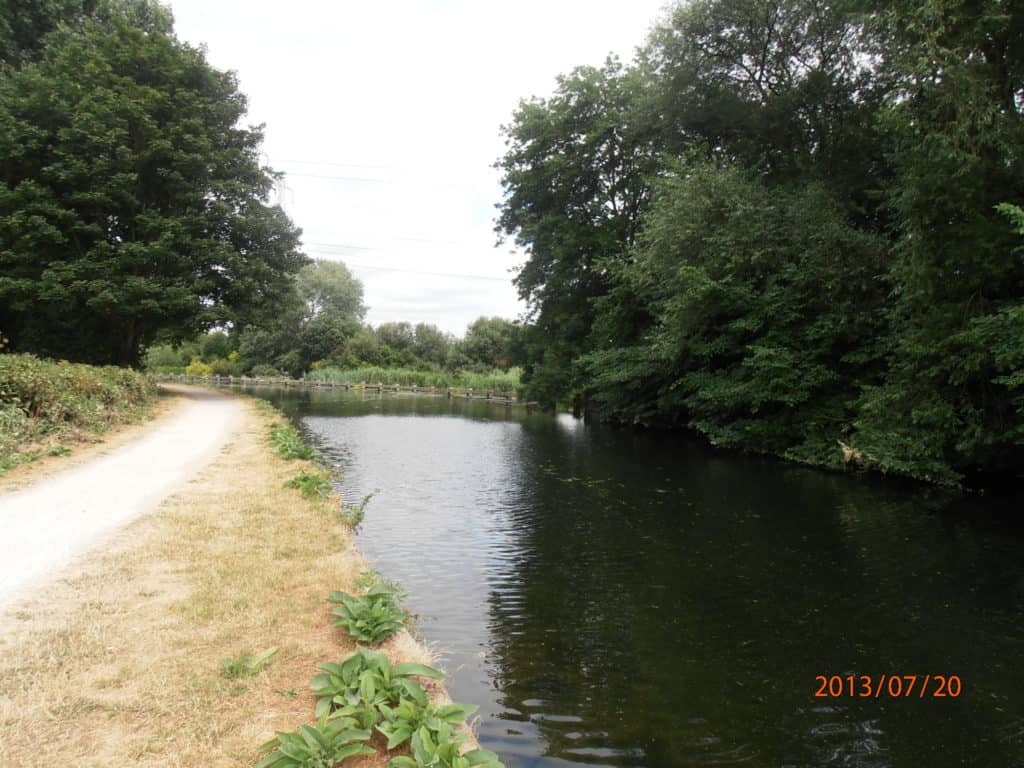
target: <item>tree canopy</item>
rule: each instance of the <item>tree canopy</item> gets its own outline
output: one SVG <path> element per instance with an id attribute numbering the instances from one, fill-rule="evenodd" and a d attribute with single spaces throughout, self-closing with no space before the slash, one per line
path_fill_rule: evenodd
<path id="1" fill-rule="evenodd" d="M 582 396 L 607 418 L 693 427 L 720 443 L 832 466 L 848 462 L 942 482 L 960 482 L 981 472 L 1020 472 L 1024 464 L 1024 419 L 1020 392 L 1024 334 L 1020 314 L 1024 285 L 1018 214 L 1024 195 L 1024 8 L 996 0 L 877 3 L 871 0 L 696 0 L 670 8 L 631 63 L 579 68 L 559 80 L 551 98 L 524 100 L 505 129 L 508 149 L 498 163 L 505 189 L 496 229 L 525 248 L 528 259 L 515 280 L 533 321 L 521 332 L 528 395 L 548 401 Z"/>
<path id="2" fill-rule="evenodd" d="M 266 203 L 276 175 L 260 164 L 261 129 L 241 126 L 247 104 L 234 75 L 211 68 L 202 52 L 174 38 L 169 11 L 151 0 L 126 0 L 91 3 L 53 0 L 8 4 L 0 14 L 0 53 L 5 61 L 0 80 L 0 322 L 15 349 L 97 363 L 137 364 L 141 350 L 158 338 L 185 339 L 215 325 L 232 324 L 241 327 L 277 312 L 279 301 L 306 260 L 299 247 L 299 233 L 281 209 Z"/>

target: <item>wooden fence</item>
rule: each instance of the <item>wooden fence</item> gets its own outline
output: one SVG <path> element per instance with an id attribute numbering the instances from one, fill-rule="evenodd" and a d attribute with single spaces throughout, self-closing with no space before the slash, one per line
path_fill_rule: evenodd
<path id="1" fill-rule="evenodd" d="M 520 401 L 514 392 L 507 392 L 487 390 L 480 391 L 471 387 L 465 388 L 406 385 L 364 382 L 345 382 L 289 379 L 284 377 L 274 378 L 219 376 L 192 376 L 181 374 L 152 374 L 153 380 L 217 386 L 270 387 L 326 390 L 342 389 L 367 392 L 388 393 L 407 392 L 422 395 L 445 396 L 449 399 L 485 400 L 508 406 L 525 406 L 529 412 L 537 406 L 536 402 Z"/>

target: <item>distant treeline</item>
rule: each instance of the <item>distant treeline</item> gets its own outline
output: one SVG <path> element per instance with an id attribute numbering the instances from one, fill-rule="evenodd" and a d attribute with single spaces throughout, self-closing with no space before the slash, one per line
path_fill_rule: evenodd
<path id="1" fill-rule="evenodd" d="M 1019 474 L 1024 466 L 1024 133 L 1024 5 L 996 0 L 956 1 L 693 0 L 670 11 L 628 65 L 612 60 L 562 76 L 552 97 L 523 101 L 505 131 L 509 149 L 499 162 L 505 187 L 498 228 L 529 253 L 515 283 L 533 313 L 524 338 L 527 396 L 549 402 L 572 396 L 585 398 L 607 417 L 633 422 L 687 425 L 716 442 L 825 466 L 847 463 L 953 484 L 979 472 Z"/>
<path id="2" fill-rule="evenodd" d="M 475 386 L 484 381 L 489 388 L 517 388 L 520 325 L 499 317 L 481 317 L 471 323 L 461 339 L 427 323 L 390 322 L 372 326 L 364 323 L 363 286 L 342 263 L 318 260 L 305 265 L 278 298 L 278 315 L 242 326 L 210 331 L 185 342 L 169 340 L 149 347 L 143 360 L 147 368 L 154 372 L 268 377 L 313 375 L 321 379 L 447 386 Z"/>

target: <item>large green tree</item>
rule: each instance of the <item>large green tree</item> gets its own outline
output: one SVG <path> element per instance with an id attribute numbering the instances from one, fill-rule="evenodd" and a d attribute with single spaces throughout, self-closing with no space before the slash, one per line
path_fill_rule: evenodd
<path id="1" fill-rule="evenodd" d="M 1024 192 L 1024 5 L 996 0 L 927 0 L 879 4 L 873 19 L 879 45 L 875 54 L 897 87 L 879 121 L 894 171 L 887 198 L 895 220 L 895 245 L 889 281 L 894 299 L 891 312 L 891 372 L 883 384 L 866 391 L 856 443 L 884 468 L 952 481 L 979 470 L 1010 470 L 1024 466 L 1024 423 L 1012 377 L 1024 349 L 1024 335 L 1019 310 L 1024 291 L 1024 267 L 1014 226 L 999 210 L 1002 203 L 1021 203 Z"/>
<path id="2" fill-rule="evenodd" d="M 514 280 L 521 296 L 526 301 L 533 321 L 523 340 L 528 353 L 524 372 L 531 396 L 550 403 L 575 388 L 572 360 L 591 348 L 592 300 L 608 291 L 608 262 L 618 260 L 633 241 L 650 192 L 647 176 L 657 168 L 657 152 L 650 140 L 654 127 L 647 109 L 644 72 L 610 58 L 602 68 L 582 67 L 558 80 L 557 91 L 549 98 L 523 101 L 504 130 L 509 150 L 498 163 L 505 190 L 497 226 L 499 234 L 513 239 L 529 256 Z"/>
<path id="3" fill-rule="evenodd" d="M 509 320 L 497 316 L 491 317 L 482 316 L 470 323 L 461 344 L 461 351 L 473 363 L 487 369 L 498 367 L 508 367 L 513 363 L 520 330 L 520 326 Z"/>
<path id="4" fill-rule="evenodd" d="M 522 340 L 529 396 L 548 401 L 583 392 L 594 398 L 608 415 L 697 427 L 718 442 L 831 465 L 843 460 L 942 482 L 959 482 L 978 472 L 1019 473 L 1024 465 L 1024 420 L 1021 407 L 1024 277 L 1018 234 L 1024 188 L 1024 4 L 1002 0 L 691 0 L 671 8 L 629 67 L 582 68 L 559 80 L 553 97 L 523 102 L 507 129 L 508 149 L 499 164 L 506 185 L 497 226 L 527 251 L 517 283 L 532 312 Z"/>
<path id="5" fill-rule="evenodd" d="M 175 39 L 167 10 L 147 0 L 104 3 L 102 14 L 74 14 L 55 25 L 31 60 L 4 68 L 0 81 L 0 322 L 16 348 L 85 361 L 136 365 L 141 350 L 159 336 L 180 340 L 219 323 L 243 325 L 271 313 L 305 259 L 299 249 L 299 233 L 281 210 L 266 203 L 276 176 L 259 163 L 261 130 L 239 126 L 247 107 L 234 75 L 211 68 L 202 52 Z"/>
<path id="6" fill-rule="evenodd" d="M 363 286 L 340 261 L 316 260 L 303 267 L 279 297 L 276 313 L 249 324 L 239 332 L 239 351 L 249 364 L 269 366 L 293 375 L 298 375 L 308 370 L 313 363 L 337 356 L 359 330 L 366 308 L 363 302 Z"/>

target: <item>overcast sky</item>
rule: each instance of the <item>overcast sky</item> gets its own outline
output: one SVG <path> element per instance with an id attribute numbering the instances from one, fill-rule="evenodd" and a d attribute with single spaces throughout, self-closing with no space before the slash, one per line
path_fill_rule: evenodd
<path id="1" fill-rule="evenodd" d="M 363 282 L 370 323 L 399 320 L 433 323 L 458 335 L 480 314 L 516 318 L 522 311 L 509 272 L 524 258 L 508 245 L 496 248 L 493 221 L 501 192 L 497 173 L 491 166 L 504 150 L 499 125 L 507 123 L 520 98 L 551 94 L 556 76 L 582 64 L 600 64 L 610 51 L 628 60 L 660 13 L 665 0 L 503 0 L 410 0 L 403 2 L 355 2 L 351 0 L 170 0 L 180 39 L 206 46 L 211 64 L 236 71 L 250 102 L 250 122 L 266 124 L 265 152 L 270 166 L 288 173 L 280 201 L 299 227 L 309 256 L 343 260 Z"/>

